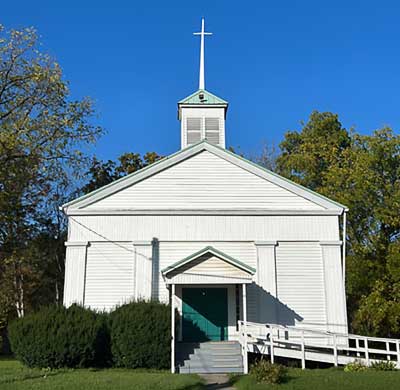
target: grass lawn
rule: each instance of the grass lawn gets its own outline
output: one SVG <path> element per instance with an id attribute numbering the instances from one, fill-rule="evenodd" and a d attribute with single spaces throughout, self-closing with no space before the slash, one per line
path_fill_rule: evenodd
<path id="1" fill-rule="evenodd" d="M 200 378 L 196 375 L 174 375 L 167 372 L 138 370 L 118 369 L 93 370 L 87 369 L 74 369 L 55 370 L 49 371 L 37 369 L 31 369 L 24 367 L 18 362 L 14 360 L 0 359 L 0 390 L 32 390 L 36 389 L 45 390 L 104 390 L 148 390 L 198 390 L 203 389 Z"/>
<path id="2" fill-rule="evenodd" d="M 251 376 L 240 376 L 232 378 L 237 390 L 264 390 L 268 389 L 291 390 L 381 390 L 400 390 L 400 371 L 373 371 L 371 370 L 363 372 L 345 372 L 341 369 L 314 369 L 304 370 L 292 368 L 288 372 L 288 378 L 286 382 L 279 385 L 266 385 L 256 384 Z"/>
<path id="3" fill-rule="evenodd" d="M 153 390 L 200 390 L 205 388 L 197 375 L 173 375 L 166 371 L 155 371 L 120 369 L 106 369 L 102 370 L 86 369 L 70 369 L 50 370 L 30 369 L 23 366 L 17 361 L 10 359 L 0 359 L 0 390 L 7 390 L 87 390 Z M 400 371 L 389 372 L 375 371 L 370 371 L 354 373 L 347 373 L 340 369 L 323 369 L 303 370 L 292 368 L 288 370 L 288 380 L 284 383 L 276 386 L 256 384 L 251 376 L 236 376 L 231 378 L 237 390 L 265 390 L 269 389 L 284 390 L 400 390 Z"/>

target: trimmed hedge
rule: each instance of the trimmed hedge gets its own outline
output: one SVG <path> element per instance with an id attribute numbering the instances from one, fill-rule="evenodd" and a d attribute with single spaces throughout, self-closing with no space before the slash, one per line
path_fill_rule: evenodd
<path id="1" fill-rule="evenodd" d="M 44 308 L 37 312 L 16 320 L 9 325 L 9 334 L 12 350 L 17 358 L 26 365 L 30 367 L 47 367 L 51 368 L 68 367 L 97 367 L 107 365 L 110 360 L 109 346 L 110 346 L 106 314 L 98 314 L 88 309 L 74 305 L 68 308 L 61 306 L 52 306 Z"/>
<path id="2" fill-rule="evenodd" d="M 97 313 L 91 310 L 75 305 L 68 308 L 61 306 L 51 306 L 44 308 L 37 312 L 16 320 L 9 325 L 9 334 L 12 350 L 17 358 L 23 363 L 30 367 L 52 368 L 69 367 L 73 368 L 114 366 L 132 368 L 151 368 L 160 369 L 170 367 L 170 310 L 169 306 L 156 302 L 142 302 L 130 303 L 119 307 L 112 313 Z"/>
<path id="3" fill-rule="evenodd" d="M 114 365 L 118 367 L 135 368 L 151 368 L 160 369 L 169 367 L 170 363 L 170 350 L 171 334 L 170 327 L 171 319 L 169 306 L 156 302 L 134 302 L 121 306 L 111 313 L 111 327 L 110 331 L 111 339 L 111 347 Z"/>

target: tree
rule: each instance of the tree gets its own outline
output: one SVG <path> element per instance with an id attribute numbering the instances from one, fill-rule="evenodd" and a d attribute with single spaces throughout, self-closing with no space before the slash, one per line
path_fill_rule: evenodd
<path id="1" fill-rule="evenodd" d="M 83 146 L 92 144 L 102 133 L 101 129 L 92 125 L 89 119 L 93 113 L 92 102 L 87 98 L 76 100 L 71 99 L 67 83 L 63 78 L 60 66 L 46 54 L 40 51 L 36 31 L 31 28 L 7 31 L 0 25 L 0 299 L 2 303 L 3 319 L 14 310 L 20 317 L 24 314 L 28 297 L 36 279 L 32 242 L 39 240 L 44 233 L 41 223 L 46 216 L 54 217 L 54 203 L 60 188 L 65 192 L 69 185 L 71 173 L 79 176 L 88 159 L 81 152 Z M 55 233 L 48 230 L 49 235 Z"/>
<path id="2" fill-rule="evenodd" d="M 116 161 L 109 160 L 105 161 L 101 161 L 96 158 L 93 159 L 89 168 L 85 175 L 88 181 L 82 188 L 78 190 L 76 196 L 82 194 L 86 194 L 104 186 L 128 174 L 130 174 L 151 164 L 162 158 L 163 157 L 154 152 L 147 152 L 143 157 L 136 153 L 128 152 L 119 156 Z"/>
<path id="3" fill-rule="evenodd" d="M 341 164 L 336 164 L 330 169 L 327 188 L 328 193 L 335 193 L 335 198 L 349 206 L 348 242 L 349 254 L 348 258 L 347 289 L 349 299 L 350 319 L 356 318 L 353 324 L 358 330 L 361 324 L 360 317 L 366 312 L 367 306 L 371 308 L 371 299 L 382 291 L 382 285 L 392 286 L 381 297 L 388 302 L 389 291 L 398 291 L 395 286 L 397 282 L 395 264 L 400 265 L 399 252 L 400 226 L 400 136 L 394 134 L 390 128 L 383 128 L 368 136 L 353 134 L 352 139 L 352 146 L 345 151 Z M 400 336 L 399 330 L 394 327 L 376 326 L 368 332 L 375 335 L 395 335 Z M 375 311 L 382 310 L 383 306 L 376 304 Z M 400 312 L 398 312 L 396 321 L 400 321 Z"/>
<path id="4" fill-rule="evenodd" d="M 282 153 L 277 159 L 277 168 L 278 172 L 349 207 L 349 215 L 347 227 L 347 291 L 349 318 L 354 330 L 371 334 L 384 336 L 393 335 L 400 336 L 400 312 L 398 306 L 400 285 L 396 268 L 400 263 L 399 247 L 400 231 L 400 215 L 398 211 L 400 204 L 400 137 L 396 135 L 388 128 L 381 129 L 368 136 L 350 132 L 343 128 L 336 114 L 313 112 L 301 131 L 288 132 L 281 144 Z"/>
<path id="5" fill-rule="evenodd" d="M 278 153 L 276 148 L 274 145 L 270 145 L 266 143 L 263 143 L 260 153 L 254 156 L 249 156 L 248 159 L 265 168 L 271 171 L 275 172 L 277 168 L 276 168 Z"/>
<path id="6" fill-rule="evenodd" d="M 303 127 L 301 132 L 293 131 L 286 132 L 284 139 L 280 145 L 281 153 L 276 161 L 277 169 L 282 175 L 299 183 L 309 188 L 319 191 L 324 189 L 326 179 L 326 175 L 332 165 L 340 162 L 342 158 L 342 154 L 350 145 L 351 139 L 348 131 L 342 127 L 337 115 L 329 112 L 321 112 L 315 111 L 311 113 L 308 123 L 302 123 Z"/>

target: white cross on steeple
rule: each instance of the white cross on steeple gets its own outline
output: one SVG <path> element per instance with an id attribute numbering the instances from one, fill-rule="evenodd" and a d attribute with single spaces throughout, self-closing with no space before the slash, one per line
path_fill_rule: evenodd
<path id="1" fill-rule="evenodd" d="M 200 59 L 199 82 L 199 89 L 204 91 L 205 87 L 204 66 L 204 36 L 207 35 L 212 35 L 212 33 L 206 32 L 204 30 L 204 18 L 202 18 L 202 21 L 201 32 L 193 33 L 195 35 L 201 35 Z"/>

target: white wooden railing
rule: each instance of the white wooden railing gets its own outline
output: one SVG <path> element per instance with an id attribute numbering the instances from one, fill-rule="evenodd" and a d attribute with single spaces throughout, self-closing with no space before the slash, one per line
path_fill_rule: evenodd
<path id="1" fill-rule="evenodd" d="M 247 374 L 249 369 L 248 364 L 248 343 L 249 335 L 247 329 L 247 320 L 246 322 L 242 321 L 238 321 L 238 328 L 239 340 L 241 347 L 241 351 L 243 362 L 243 370 L 244 374 Z"/>
<path id="2" fill-rule="evenodd" d="M 242 348 L 243 358 L 248 351 L 269 355 L 272 363 L 276 356 L 292 358 L 301 360 L 301 367 L 305 368 L 307 360 L 331 363 L 336 366 L 346 364 L 357 359 L 368 366 L 375 361 L 392 361 L 396 363 L 397 368 L 400 368 L 400 340 L 387 338 L 368 337 L 352 334 L 337 333 L 304 327 L 285 326 L 277 324 L 267 323 L 263 324 L 259 323 L 239 321 L 239 338 Z"/>

